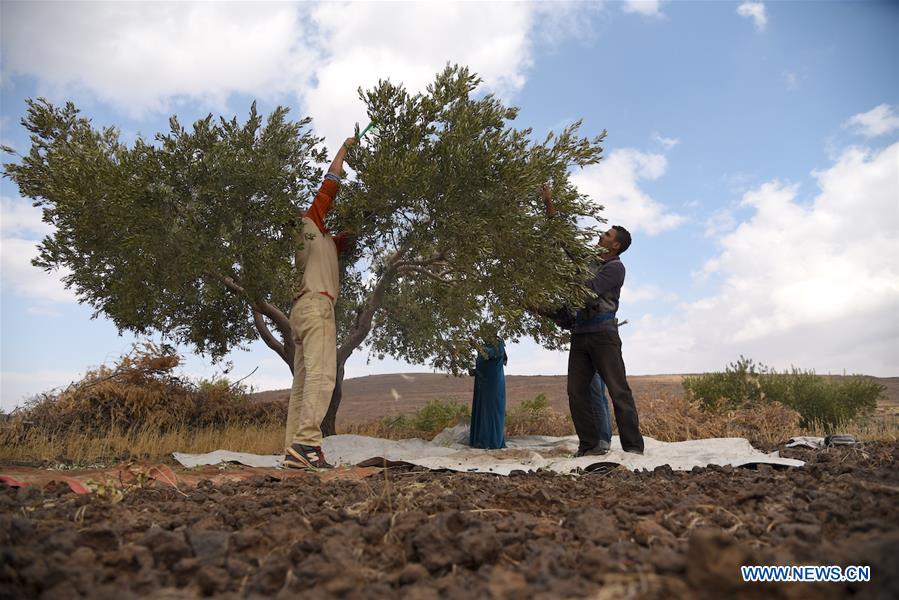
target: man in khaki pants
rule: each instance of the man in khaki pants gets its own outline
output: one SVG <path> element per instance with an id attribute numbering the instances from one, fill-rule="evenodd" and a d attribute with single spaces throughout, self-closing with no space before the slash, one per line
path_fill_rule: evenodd
<path id="1" fill-rule="evenodd" d="M 336 327 L 334 305 L 338 296 L 338 254 L 343 251 L 346 241 L 342 233 L 332 238 L 323 221 L 338 191 L 343 164 L 349 147 L 357 140 L 350 136 L 337 153 L 311 206 L 303 216 L 300 243 L 296 253 L 299 287 L 289 316 L 295 348 L 294 361 L 294 378 L 289 401 L 285 442 L 286 452 L 283 465 L 290 468 L 315 469 L 333 468 L 326 460 L 321 448 L 322 438 L 320 426 L 329 405 L 336 379 Z"/>

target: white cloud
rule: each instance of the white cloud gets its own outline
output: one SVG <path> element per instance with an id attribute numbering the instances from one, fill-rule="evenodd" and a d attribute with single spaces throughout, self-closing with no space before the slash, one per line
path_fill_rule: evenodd
<path id="1" fill-rule="evenodd" d="M 529 32 L 533 27 L 538 4 L 476 3 L 434 3 L 370 3 L 358 4 L 328 3 L 319 5 L 312 11 L 312 19 L 328 53 L 317 67 L 315 84 L 303 95 L 308 112 L 315 117 L 317 130 L 324 133 L 331 148 L 351 132 L 354 122 L 366 123 L 364 106 L 357 96 L 357 87 L 368 89 L 384 78 L 403 85 L 412 93 L 422 91 L 448 62 L 467 65 L 483 79 L 485 89 L 507 99 L 524 85 L 527 70 L 532 62 Z"/>
<path id="2" fill-rule="evenodd" d="M 13 125 L 13 119 L 7 116 L 0 116 L 0 145 L 6 146 L 11 148 L 15 151 L 19 151 L 17 145 L 8 137 L 10 130 Z M 2 153 L 0 156 L 3 160 L 7 160 L 11 157 Z M 2 75 L 0 75 L 0 85 L 2 85 Z"/>
<path id="3" fill-rule="evenodd" d="M 51 233 L 53 228 L 41 220 L 41 209 L 32 206 L 28 201 L 19 198 L 1 197 L 0 202 L 0 262 L 0 275 L 3 288 L 34 300 L 38 303 L 29 309 L 30 313 L 49 316 L 54 312 L 48 303 L 59 302 L 71 303 L 76 301 L 74 293 L 64 288 L 60 278 L 69 271 L 60 271 L 53 273 L 47 273 L 33 266 L 30 261 L 37 256 L 37 241 L 27 238 L 42 237 Z"/>
<path id="4" fill-rule="evenodd" d="M 652 140 L 664 148 L 665 151 L 668 151 L 680 143 L 679 139 L 665 137 L 657 132 L 652 133 Z"/>
<path id="5" fill-rule="evenodd" d="M 505 369 L 505 374 L 526 375 L 558 375 L 567 373 L 568 351 L 553 351 L 545 349 L 529 338 L 525 338 L 518 343 L 506 343 L 506 351 L 509 359 Z"/>
<path id="6" fill-rule="evenodd" d="M 5 72 L 37 76 L 41 94 L 60 95 L 84 90 L 137 116 L 147 110 L 166 111 L 174 98 L 201 99 L 221 107 L 229 94 L 238 92 L 269 95 L 292 92 L 307 83 L 318 54 L 308 44 L 308 36 L 303 35 L 302 6 L 277 3 L 72 3 L 24 2 L 5 4 L 2 49 Z"/>
<path id="7" fill-rule="evenodd" d="M 533 26 L 537 39 L 551 48 L 556 48 L 564 43 L 569 44 L 573 42 L 584 44 L 590 43 L 596 39 L 598 32 L 594 25 L 594 17 L 604 11 L 607 3 L 601 2 L 557 1 L 559 2 L 529 2 L 530 9 L 534 11 Z"/>
<path id="8" fill-rule="evenodd" d="M 83 373 L 58 370 L 37 370 L 28 372 L 12 371 L 3 371 L 0 376 L 0 407 L 4 412 L 8 412 L 18 406 L 24 405 L 25 401 L 41 393 L 50 391 L 57 388 L 62 388 L 82 377 Z"/>
<path id="9" fill-rule="evenodd" d="M 760 31 L 765 31 L 767 24 L 767 18 L 765 5 L 761 2 L 752 2 L 748 1 L 738 5 L 737 12 L 740 16 L 752 19 L 757 30 Z"/>
<path id="10" fill-rule="evenodd" d="M 883 135 L 889 134 L 899 129 L 899 116 L 894 113 L 892 106 L 885 104 L 881 104 L 867 112 L 854 115 L 844 123 L 844 127 L 851 128 L 857 132 L 869 138 L 877 137 Z"/>
<path id="11" fill-rule="evenodd" d="M 621 302 L 623 306 L 628 306 L 636 303 L 654 300 L 663 300 L 667 302 L 673 302 L 677 300 L 677 294 L 663 289 L 653 284 L 637 285 L 627 283 L 622 287 L 621 294 Z"/>
<path id="12" fill-rule="evenodd" d="M 46 317 L 57 318 L 62 316 L 61 312 L 52 306 L 44 304 L 32 305 L 26 308 L 26 314 L 38 317 Z"/>
<path id="13" fill-rule="evenodd" d="M 632 231 L 642 231 L 651 236 L 678 227 L 684 220 L 683 216 L 669 212 L 665 206 L 655 200 L 638 186 L 641 180 L 652 181 L 662 176 L 667 171 L 667 160 L 664 155 L 644 153 L 634 149 L 622 149 L 614 151 L 598 165 L 592 165 L 574 174 L 572 178 L 580 191 L 590 196 L 594 201 L 605 206 L 604 216 L 612 223 L 622 225 Z"/>
<path id="14" fill-rule="evenodd" d="M 799 201 L 799 186 L 770 181 L 744 194 L 743 203 L 754 215 L 721 238 L 721 252 L 706 264 L 706 271 L 720 276 L 722 282 L 716 294 L 682 306 L 674 317 L 645 315 L 631 331 L 623 331 L 631 354 L 628 368 L 636 373 L 691 372 L 719 369 L 742 354 L 783 369 L 793 365 L 825 372 L 861 372 L 877 375 L 896 375 L 899 361 L 899 214 L 895 201 L 899 194 L 899 142 L 880 152 L 859 148 L 848 148 L 831 168 L 813 173 L 820 191 L 810 204 Z"/>
<path id="15" fill-rule="evenodd" d="M 586 15 L 599 9 L 589 3 L 460 3 L 456 2 L 398 3 L 70 3 L 4 3 L 2 51 L 5 74 L 30 74 L 38 79 L 39 93 L 55 97 L 87 94 L 138 117 L 147 111 L 170 111 L 174 102 L 196 99 L 220 110 L 233 92 L 272 99 L 295 95 L 332 148 L 337 146 L 357 122 L 365 121 L 363 105 L 357 96 L 357 87 L 369 88 L 382 78 L 403 84 L 412 92 L 421 91 L 448 62 L 466 65 L 482 77 L 484 89 L 507 99 L 523 87 L 532 59 L 533 42 L 586 37 L 593 30 Z"/>
<path id="16" fill-rule="evenodd" d="M 2 287 L 22 296 L 33 299 L 40 303 L 57 302 L 72 303 L 76 302 L 76 297 L 73 291 L 65 289 L 61 279 L 69 271 L 61 270 L 51 273 L 47 273 L 32 265 L 31 260 L 38 254 L 36 241 L 12 237 L 4 237 L 0 242 L 0 273 L 2 273 Z"/>
<path id="17" fill-rule="evenodd" d="M 790 71 L 786 71 L 783 73 L 783 77 L 787 90 L 794 91 L 799 89 L 799 79 L 798 75 L 794 72 Z"/>
<path id="18" fill-rule="evenodd" d="M 660 0 L 625 0 L 622 6 L 623 12 L 640 14 L 645 16 L 658 17 L 664 16 L 663 15 L 660 10 Z"/>
<path id="19" fill-rule="evenodd" d="M 722 234 L 733 230 L 736 225 L 736 220 L 731 209 L 726 208 L 714 212 L 705 220 L 705 237 L 717 237 Z"/>
<path id="20" fill-rule="evenodd" d="M 53 231 L 52 226 L 42 221 L 42 209 L 33 206 L 26 200 L 3 196 L 0 200 L 0 233 L 3 237 L 12 236 L 25 236 L 32 235 L 45 236 Z"/>

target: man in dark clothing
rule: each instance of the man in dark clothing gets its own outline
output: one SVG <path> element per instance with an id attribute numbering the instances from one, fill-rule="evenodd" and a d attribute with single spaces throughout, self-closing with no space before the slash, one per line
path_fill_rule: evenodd
<path id="1" fill-rule="evenodd" d="M 618 256 L 630 246 L 631 236 L 624 227 L 616 225 L 601 235 L 599 246 L 605 251 L 593 277 L 584 284 L 596 295 L 574 316 L 569 357 L 567 389 L 571 414 L 579 440 L 578 456 L 604 454 L 606 450 L 600 443 L 600 437 L 590 396 L 590 384 L 597 372 L 609 390 L 622 447 L 625 451 L 643 454 L 644 442 L 639 429 L 639 420 L 632 392 L 627 381 L 616 317 L 626 269 Z M 556 214 L 548 186 L 543 187 L 543 196 L 548 217 Z"/>

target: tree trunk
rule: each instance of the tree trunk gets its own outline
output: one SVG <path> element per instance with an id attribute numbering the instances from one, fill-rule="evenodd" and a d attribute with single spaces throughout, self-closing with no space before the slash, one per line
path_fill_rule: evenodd
<path id="1" fill-rule="evenodd" d="M 357 312 L 354 324 L 343 342 L 337 349 L 337 370 L 334 388 L 328 410 L 320 426 L 323 436 L 336 435 L 336 415 L 342 399 L 342 384 L 345 372 L 345 364 L 352 352 L 360 346 L 371 331 L 373 318 L 375 314 L 382 304 L 386 290 L 396 276 L 400 261 L 408 248 L 404 247 L 398 250 L 388 259 L 386 267 L 363 305 Z"/>

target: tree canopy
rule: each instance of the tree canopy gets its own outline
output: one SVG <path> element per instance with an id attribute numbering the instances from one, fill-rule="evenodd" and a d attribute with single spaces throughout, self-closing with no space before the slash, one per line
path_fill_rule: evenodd
<path id="1" fill-rule="evenodd" d="M 345 180 L 328 220 L 331 231 L 352 230 L 358 237 L 342 264 L 343 277 L 338 309 L 339 379 L 348 355 L 365 343 L 376 353 L 459 373 L 469 365 L 475 347 L 496 336 L 510 341 L 528 335 L 549 347 L 560 347 L 566 337 L 553 325 L 527 308 L 582 302 L 594 230 L 577 226 L 582 216 L 600 218 L 600 208 L 571 185 L 569 170 L 599 161 L 604 132 L 592 139 L 578 136 L 580 122 L 536 142 L 531 129 L 511 127 L 519 111 L 491 95 L 478 94 L 479 79 L 465 68 L 448 66 L 423 93 L 413 94 L 387 80 L 359 94 L 377 128 L 352 149 L 347 161 L 356 175 Z M 25 197 L 31 198 L 54 229 L 41 243 L 34 264 L 47 270 L 65 266 L 72 271 L 64 280 L 82 301 L 112 320 L 119 329 L 142 334 L 155 332 L 216 359 L 260 337 L 291 366 L 293 349 L 287 319 L 297 278 L 292 259 L 298 239 L 298 220 L 319 186 L 327 154 L 306 117 L 292 122 L 282 106 L 263 119 L 253 105 L 245 122 L 208 116 L 187 129 L 172 116 L 169 131 L 125 145 L 114 127 L 96 128 L 70 103 L 60 108 L 40 99 L 30 101 L 22 122 L 31 135 L 31 152 L 3 168 Z M 552 180 L 556 204 L 563 218 L 546 219 L 538 187 L 546 180 Z"/>
<path id="2" fill-rule="evenodd" d="M 592 231 L 576 227 L 576 217 L 599 217 L 599 208 L 576 190 L 569 180 L 569 168 L 598 162 L 603 134 L 592 140 L 577 136 L 580 122 L 536 144 L 531 129 L 514 129 L 510 125 L 519 112 L 491 95 L 478 98 L 475 91 L 480 81 L 465 69 L 447 68 L 423 94 L 411 95 L 400 86 L 382 81 L 373 91 L 359 92 L 379 133 L 351 157 L 359 177 L 343 192 L 339 208 L 342 220 L 364 233 L 359 241 L 376 282 L 389 282 L 368 343 L 376 352 L 419 363 L 431 360 L 436 367 L 459 372 L 471 362 L 472 342 L 498 336 L 507 340 L 529 335 L 553 348 L 565 339 L 553 324 L 525 310 L 530 306 L 548 306 L 568 300 L 577 304 L 583 301 L 585 270 L 591 256 L 589 242 Z M 558 208 L 567 218 L 547 222 L 538 188 L 552 179 Z M 348 304 L 359 305 L 369 289 L 351 283 L 341 292 L 356 299 Z M 562 252 L 562 243 L 577 260 L 573 261 Z"/>
<path id="3" fill-rule="evenodd" d="M 285 108 L 277 108 L 264 123 L 253 105 L 247 121 L 201 119 L 188 131 L 173 116 L 168 133 L 157 135 L 153 144 L 139 137 L 130 147 L 121 142 L 116 128 L 95 129 L 70 102 L 60 109 L 41 99 L 29 102 L 23 125 L 30 131 L 31 150 L 18 164 L 4 164 L 4 174 L 17 183 L 22 196 L 31 197 L 55 230 L 42 241 L 34 264 L 49 271 L 63 266 L 72 271 L 63 281 L 75 290 L 79 299 L 112 320 L 119 329 L 141 334 L 157 331 L 172 340 L 219 359 L 233 348 L 259 337 L 252 318 L 253 306 L 289 308 L 294 277 L 290 263 L 296 207 L 314 191 L 322 173 L 316 164 L 326 160 L 319 140 L 308 130 L 309 119 L 290 123 Z M 244 291 L 237 293 L 226 281 L 238 282 Z"/>

